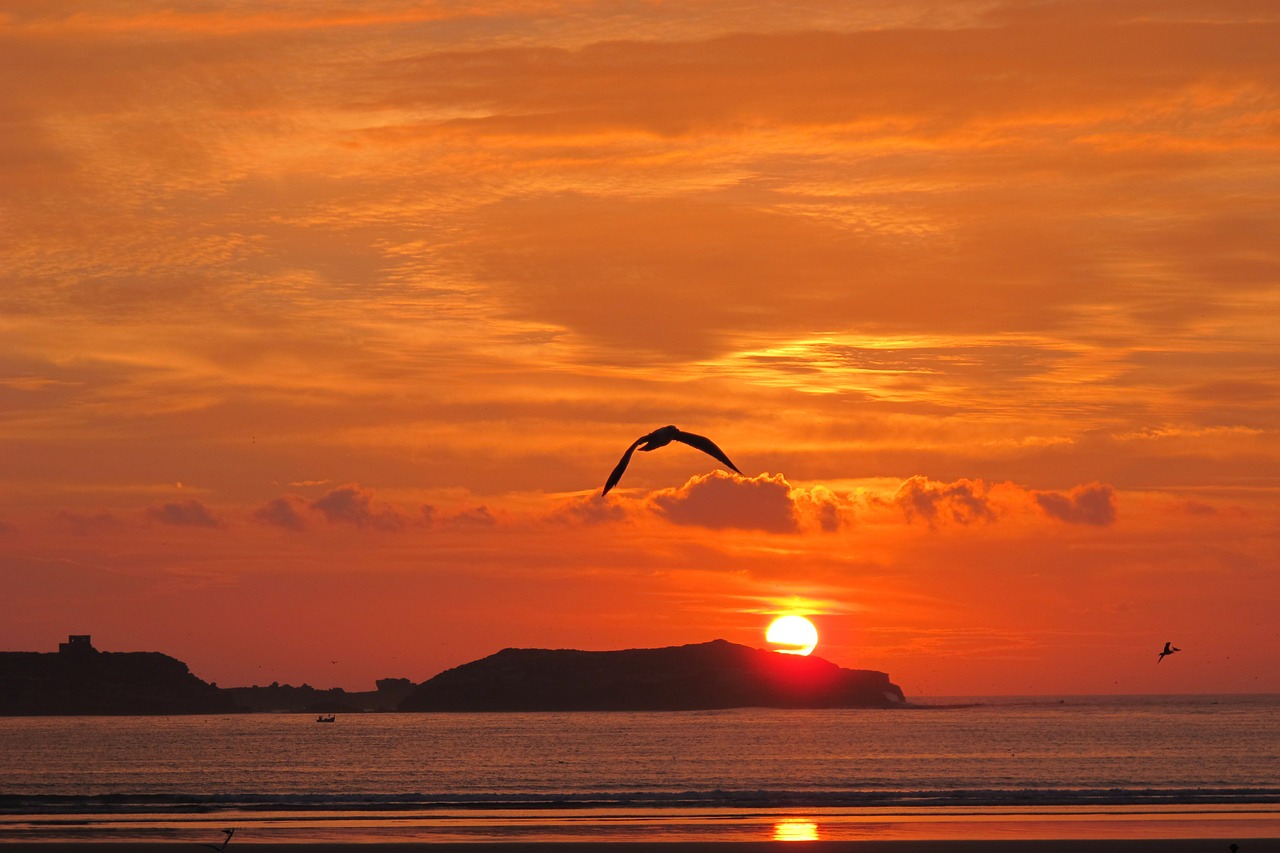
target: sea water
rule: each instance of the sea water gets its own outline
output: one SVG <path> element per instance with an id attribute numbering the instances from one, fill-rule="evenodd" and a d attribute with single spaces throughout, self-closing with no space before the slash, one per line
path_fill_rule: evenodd
<path id="1" fill-rule="evenodd" d="M 1057 697 L 917 700 L 928 707 L 881 710 L 731 710 L 694 712 L 339 715 L 335 723 L 318 724 L 314 716 L 289 714 L 205 716 L 0 718 L 0 843 L 7 840 L 219 840 L 221 828 L 237 827 L 237 840 L 461 840 L 870 838 L 1021 837 L 1280 837 L 1280 696 Z"/>

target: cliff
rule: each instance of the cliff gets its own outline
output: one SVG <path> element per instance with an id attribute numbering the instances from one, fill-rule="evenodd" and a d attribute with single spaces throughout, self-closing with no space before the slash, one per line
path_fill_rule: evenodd
<path id="1" fill-rule="evenodd" d="M 81 642 L 65 643 L 59 653 L 0 652 L 0 715 L 116 715 L 227 713 L 241 710 L 230 696 L 193 675 L 182 661 L 156 652 L 99 653 L 84 636 Z"/>
<path id="2" fill-rule="evenodd" d="M 882 672 L 845 669 L 820 658 L 781 654 L 717 640 L 712 642 L 667 648 L 596 652 L 570 650 L 506 649 L 488 657 L 448 670 L 421 684 L 398 706 L 401 711 L 538 711 L 695 710 L 746 707 L 793 708 L 887 708 L 906 704 L 901 690 Z"/>

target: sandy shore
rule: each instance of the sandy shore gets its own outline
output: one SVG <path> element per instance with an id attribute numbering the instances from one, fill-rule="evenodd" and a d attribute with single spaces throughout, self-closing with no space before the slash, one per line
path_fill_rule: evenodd
<path id="1" fill-rule="evenodd" d="M 826 841 L 781 842 L 609 842 L 391 843 L 348 844 L 324 842 L 314 843 L 233 843 L 227 846 L 227 853 L 417 853 L 618 853 L 673 853 L 686 850 L 696 853 L 844 853 L 1030 853 L 1231 853 L 1230 845 L 1235 842 L 1240 853 L 1280 853 L 1280 839 L 1201 839 L 1185 840 L 1155 839 L 1089 840 Z M 188 842 L 124 843 L 102 842 L 26 842 L 6 843 L 0 840 L 0 853 L 124 853 L 141 850 L 147 853 L 189 853 L 207 846 Z"/>

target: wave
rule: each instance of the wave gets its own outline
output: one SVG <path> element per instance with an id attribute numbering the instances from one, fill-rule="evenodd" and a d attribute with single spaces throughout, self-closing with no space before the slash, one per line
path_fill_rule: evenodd
<path id="1" fill-rule="evenodd" d="M 1280 804 L 1280 788 L 1110 789 L 1007 789 L 886 791 L 849 791 L 722 790 L 677 792 L 645 792 L 611 791 L 563 793 L 423 794 L 220 794 L 198 793 L 67 795 L 0 794 L 0 815 L 112 814 L 191 814 L 225 812 L 332 812 L 389 813 L 454 809 L 523 809 L 644 808 L 752 809 L 757 808 L 840 808 L 1037 807 L 1259 805 Z"/>

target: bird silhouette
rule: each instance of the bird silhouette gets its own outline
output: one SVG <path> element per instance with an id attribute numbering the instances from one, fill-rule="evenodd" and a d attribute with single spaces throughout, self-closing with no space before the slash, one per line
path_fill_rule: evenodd
<path id="1" fill-rule="evenodd" d="M 1179 651 L 1180 649 L 1172 646 L 1170 642 L 1166 642 L 1163 649 L 1159 654 L 1157 662 L 1161 662 L 1164 657 Z"/>
<path id="2" fill-rule="evenodd" d="M 644 452 L 651 451 L 677 441 L 709 454 L 737 473 L 742 474 L 739 470 L 716 444 L 706 437 L 681 430 L 673 425 L 667 425 L 642 436 L 631 444 L 609 476 L 601 494 L 605 495 L 617 484 L 627 467 L 634 452 L 638 449 Z"/>
<path id="3" fill-rule="evenodd" d="M 219 851 L 225 850 L 235 831 L 235 828 L 223 830 L 226 837 L 221 845 L 207 844 L 200 845 Z"/>

